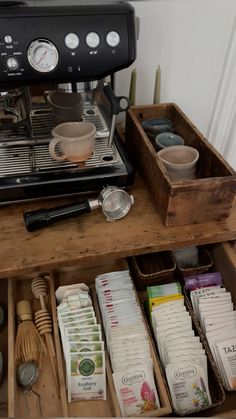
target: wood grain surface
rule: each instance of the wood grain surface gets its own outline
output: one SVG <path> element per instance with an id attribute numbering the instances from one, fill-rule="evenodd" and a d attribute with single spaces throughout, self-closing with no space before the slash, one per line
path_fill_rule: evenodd
<path id="1" fill-rule="evenodd" d="M 115 222 L 107 222 L 101 210 L 96 210 L 91 213 L 67 220 L 62 221 L 47 228 L 30 233 L 26 229 L 23 219 L 23 212 L 36 209 L 60 205 L 72 201 L 58 200 L 44 201 L 14 205 L 0 209 L 0 278 L 19 275 L 36 271 L 44 271 L 65 266 L 79 265 L 83 267 L 106 263 L 110 260 L 128 256 L 147 253 L 169 249 L 174 249 L 194 244 L 201 244 L 221 242 L 236 239 L 236 207 L 228 220 L 195 225 L 172 227 L 165 227 L 158 214 L 150 192 L 138 175 L 135 182 L 129 192 L 133 194 L 135 202 L 129 214 L 124 218 Z"/>

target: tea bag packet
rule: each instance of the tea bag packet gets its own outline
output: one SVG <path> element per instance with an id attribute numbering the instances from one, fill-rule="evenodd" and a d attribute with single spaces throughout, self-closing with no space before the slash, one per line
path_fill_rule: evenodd
<path id="1" fill-rule="evenodd" d="M 220 286 L 221 285 L 216 285 L 218 286 L 206 287 L 197 289 L 190 292 L 190 297 L 194 312 L 195 312 L 197 319 L 199 319 L 199 310 L 198 306 L 199 304 L 199 300 L 206 297 L 209 298 L 213 298 L 220 294 L 220 295 L 225 293 L 226 291 L 226 289 L 225 288 Z"/>
<path id="2" fill-rule="evenodd" d="M 207 326 L 206 329 L 206 337 L 208 333 L 217 331 L 217 330 L 230 328 L 230 330 L 236 326 L 236 319 L 234 319 L 229 321 L 222 319 L 224 320 L 216 324 L 212 324 Z"/>
<path id="3" fill-rule="evenodd" d="M 150 317 L 151 319 L 151 315 L 153 308 L 153 307 L 158 306 L 165 302 L 172 302 L 176 300 L 182 300 L 183 298 L 182 294 L 181 293 L 181 287 L 180 285 L 177 281 L 176 283 L 147 287 L 148 304 Z"/>
<path id="4" fill-rule="evenodd" d="M 87 295 L 87 301 L 91 302 L 91 300 L 91 299 L 89 296 L 89 288 L 86 284 L 82 283 L 78 283 L 80 284 L 75 284 L 63 286 L 61 286 L 57 289 L 55 293 L 58 305 L 59 303 L 59 306 L 64 297 L 65 295 L 65 297 L 69 295 L 76 295 L 81 292 L 81 296 L 82 294 L 83 296 Z M 89 305 L 91 306 L 93 304 L 92 303 Z"/>
<path id="5" fill-rule="evenodd" d="M 223 373 L 225 378 L 225 386 L 227 390 L 232 391 L 236 391 L 236 328 L 234 331 L 234 336 L 228 339 L 215 343 L 216 351 L 218 362 L 220 369 Z"/>
<path id="6" fill-rule="evenodd" d="M 220 371 L 222 378 L 224 386 L 228 391 L 232 391 L 236 389 L 235 384 L 236 375 L 235 372 L 236 348 L 235 342 L 236 336 L 236 325 L 232 325 L 218 331 L 209 332 L 207 335 L 207 339 L 214 358 L 217 365 Z"/>
<path id="7" fill-rule="evenodd" d="M 167 380 L 175 412 L 180 415 L 184 415 L 202 410 L 211 406 L 211 397 L 209 391 L 208 384 L 204 369 L 202 367 L 198 362 L 194 362 L 190 361 L 183 361 L 180 363 L 171 363 L 166 366 L 166 372 Z"/>
<path id="8" fill-rule="evenodd" d="M 208 272 L 208 273 L 190 276 L 188 277 L 184 277 L 185 287 L 187 291 L 191 291 L 202 288 L 209 287 L 221 286 L 223 282 L 222 279 L 220 272 Z"/>
<path id="9" fill-rule="evenodd" d="M 231 302 L 227 302 L 220 304 L 216 303 L 214 306 L 206 307 L 208 306 L 201 307 L 203 306 L 199 306 L 200 308 L 200 324 L 205 333 L 206 330 L 205 329 L 206 320 L 208 317 L 217 316 L 221 314 L 229 313 L 233 311 L 233 303 Z"/>
<path id="10" fill-rule="evenodd" d="M 77 342 L 69 342 L 67 343 L 68 347 L 68 351 L 71 353 L 76 352 L 91 352 L 104 351 L 104 342 L 102 341 L 93 341 L 95 342 L 87 341 L 81 341 Z"/>
<path id="11" fill-rule="evenodd" d="M 217 324 L 219 322 L 223 320 L 228 321 L 235 320 L 236 318 L 236 310 L 228 312 L 219 314 L 212 315 L 214 314 L 210 314 L 204 318 L 204 322 L 203 327 L 204 332 L 205 332 L 207 327 L 211 325 Z"/>
<path id="12" fill-rule="evenodd" d="M 66 379 L 66 383 L 68 398 L 68 402 L 76 400 L 88 400 L 99 399 L 104 400 L 106 397 L 106 380 L 104 343 L 102 339 L 101 325 L 98 324 L 87 285 L 83 284 L 77 284 L 70 286 L 60 287 L 56 292 L 56 297 L 59 304 L 57 308 L 58 322 L 61 336 L 63 352 L 65 361 Z"/>
<path id="13" fill-rule="evenodd" d="M 107 347 L 109 352 L 113 374 L 113 379 L 121 411 L 123 416 L 129 416 L 138 415 L 146 412 L 152 413 L 160 406 L 156 389 L 153 372 L 153 368 L 149 342 L 148 331 L 144 322 L 144 318 L 136 296 L 134 287 L 130 276 L 129 271 L 121 271 L 97 277 L 95 281 L 97 294 L 103 323 L 105 331 Z M 141 392 L 146 398 L 142 397 Z"/>
<path id="14" fill-rule="evenodd" d="M 154 411 L 160 407 L 159 400 L 154 381 L 151 367 L 145 363 L 144 364 L 140 364 L 130 368 L 125 371 L 120 371 L 113 373 L 113 379 L 115 388 L 121 411 L 122 417 L 130 417 L 148 414 Z"/>
<path id="15" fill-rule="evenodd" d="M 73 334 L 84 334 L 93 332 L 97 333 L 101 333 L 101 325 L 97 324 L 93 325 L 88 325 L 84 326 L 79 324 L 79 327 L 73 327 L 75 326 L 69 327 L 68 326 L 65 330 L 65 336 Z"/>
<path id="16" fill-rule="evenodd" d="M 92 352 L 91 351 L 87 352 L 70 353 L 70 370 L 68 376 L 68 402 L 76 400 L 95 400 L 99 399 L 106 400 L 106 386 L 105 363 L 105 355 L 104 351 L 100 351 Z"/>

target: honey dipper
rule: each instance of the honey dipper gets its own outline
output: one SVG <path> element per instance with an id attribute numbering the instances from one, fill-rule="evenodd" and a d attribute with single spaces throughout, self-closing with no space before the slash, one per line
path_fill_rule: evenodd
<path id="1" fill-rule="evenodd" d="M 58 378 L 56 369 L 55 365 L 56 361 L 56 354 L 52 334 L 53 329 L 52 325 L 52 321 L 49 313 L 46 307 L 45 300 L 44 298 L 47 296 L 48 291 L 47 282 L 44 277 L 37 277 L 32 281 L 31 288 L 33 294 L 34 294 L 35 298 L 40 300 L 41 309 L 35 313 L 35 324 L 40 336 L 45 336 L 45 339 L 49 357 L 54 377 L 56 385 L 58 396 L 60 395 L 59 389 Z"/>
<path id="2" fill-rule="evenodd" d="M 45 336 L 45 341 L 50 361 L 53 374 L 56 387 L 56 392 L 57 390 L 58 397 L 60 397 L 60 393 L 58 379 L 55 362 L 55 351 L 52 338 L 52 321 L 50 315 L 47 310 L 48 309 L 42 309 L 35 312 L 35 324 L 37 329 L 40 336 Z"/>
<path id="3" fill-rule="evenodd" d="M 40 300 L 41 308 L 43 310 L 47 310 L 44 298 L 47 296 L 48 292 L 47 282 L 45 278 L 39 276 L 32 280 L 31 287 L 32 293 L 34 294 L 35 298 Z M 56 355 L 53 341 L 52 336 L 48 339 L 50 340 L 50 345 L 53 357 Z M 49 313 L 48 312 L 48 317 L 51 323 L 51 321 Z M 52 326 L 50 332 L 46 332 L 51 334 L 52 332 Z"/>

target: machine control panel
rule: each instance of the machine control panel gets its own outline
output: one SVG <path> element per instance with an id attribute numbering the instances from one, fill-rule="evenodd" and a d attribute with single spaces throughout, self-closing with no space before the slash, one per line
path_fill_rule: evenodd
<path id="1" fill-rule="evenodd" d="M 25 84 L 34 83 L 74 81 L 82 81 L 98 79 L 128 66 L 136 59 L 135 15 L 133 7 L 127 3 L 114 3 L 116 4 L 65 6 L 35 7 L 18 7 L 5 9 L 1 7 L 0 24 L 0 87 L 5 83 Z"/>

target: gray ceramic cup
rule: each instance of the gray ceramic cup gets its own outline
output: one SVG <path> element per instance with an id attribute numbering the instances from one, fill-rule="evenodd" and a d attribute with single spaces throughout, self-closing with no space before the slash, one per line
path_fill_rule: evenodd
<path id="1" fill-rule="evenodd" d="M 47 100 L 51 107 L 52 111 L 56 117 L 59 122 L 68 122 L 81 121 L 82 117 L 83 107 L 83 99 L 81 94 L 76 92 L 69 93 L 58 91 L 52 91 L 46 96 L 45 94 Z"/>
<path id="2" fill-rule="evenodd" d="M 154 143 L 156 150 L 160 150 L 165 148 L 168 147 L 176 145 L 184 145 L 185 142 L 183 138 L 180 136 L 171 132 L 164 132 L 160 134 L 158 134 L 155 138 Z"/>
<path id="3" fill-rule="evenodd" d="M 183 145 L 179 145 L 175 146 L 171 146 L 160 150 L 157 154 L 158 158 L 162 161 L 166 168 L 171 179 L 176 181 L 181 180 L 191 180 L 196 178 L 196 165 L 199 158 L 199 153 L 195 148 Z"/>

